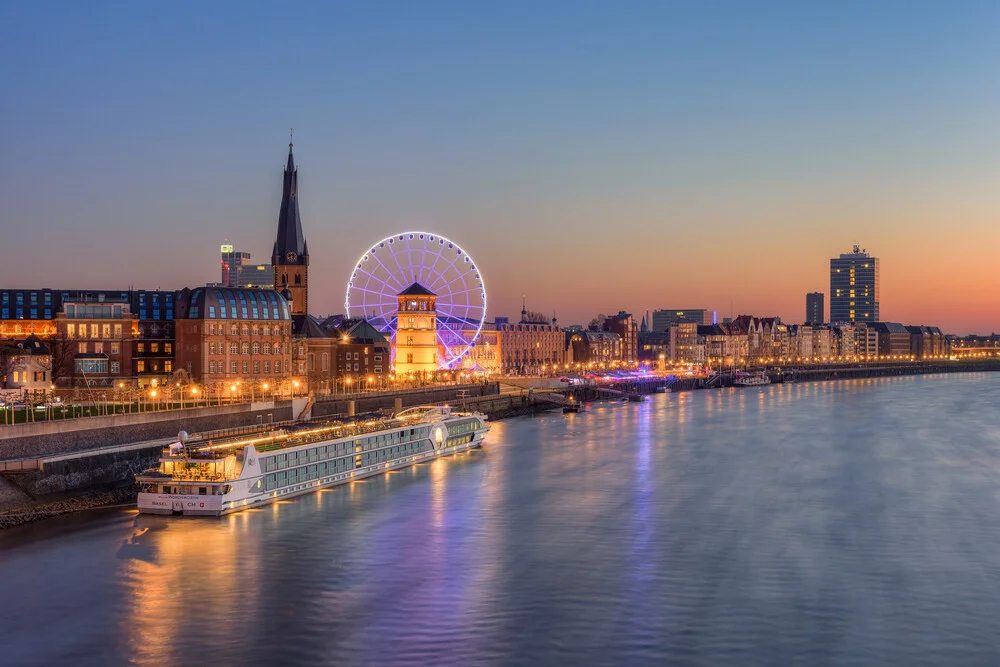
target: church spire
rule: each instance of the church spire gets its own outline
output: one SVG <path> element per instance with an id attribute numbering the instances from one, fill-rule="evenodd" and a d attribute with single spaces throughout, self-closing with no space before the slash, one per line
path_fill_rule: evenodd
<path id="1" fill-rule="evenodd" d="M 308 311 L 308 269 L 309 261 L 308 248 L 303 234 L 298 205 L 297 178 L 297 170 L 294 161 L 292 136 L 290 131 L 289 152 L 283 178 L 283 189 L 278 218 L 277 233 L 272 255 L 272 263 L 274 274 L 274 289 L 280 291 L 289 301 L 290 309 L 293 316 L 306 315 Z"/>
<path id="2" fill-rule="evenodd" d="M 297 169 L 294 162 L 293 145 L 290 134 L 289 152 L 283 179 L 283 189 L 278 221 L 277 235 L 273 251 L 272 264 L 289 264 L 308 265 L 308 255 L 300 218 L 297 196 Z"/>

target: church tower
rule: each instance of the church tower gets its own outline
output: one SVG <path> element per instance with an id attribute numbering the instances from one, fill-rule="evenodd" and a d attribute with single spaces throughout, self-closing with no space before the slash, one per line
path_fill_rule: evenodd
<path id="1" fill-rule="evenodd" d="M 308 248 L 302 230 L 297 197 L 297 169 L 294 163 L 292 150 L 293 145 L 290 141 L 287 163 L 284 171 L 283 190 L 278 219 L 277 235 L 272 255 L 272 263 L 274 274 L 274 289 L 282 293 L 292 301 L 290 305 L 292 316 L 308 314 L 308 271 L 309 259 Z"/>

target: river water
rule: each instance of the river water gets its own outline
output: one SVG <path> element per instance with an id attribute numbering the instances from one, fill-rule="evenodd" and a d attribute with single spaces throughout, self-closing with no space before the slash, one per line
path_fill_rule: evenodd
<path id="1" fill-rule="evenodd" d="M 652 396 L 644 404 L 592 405 L 588 413 L 521 418 L 493 424 L 484 450 L 220 519 L 138 517 L 133 510 L 116 509 L 71 516 L 0 533 L 0 664 L 7 665 L 800 665 L 999 665 L 1000 650 L 1000 374 L 950 375 L 800 384 Z"/>

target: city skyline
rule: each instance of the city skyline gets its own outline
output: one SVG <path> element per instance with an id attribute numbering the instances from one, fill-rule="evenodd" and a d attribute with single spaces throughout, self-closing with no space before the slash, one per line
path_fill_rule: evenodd
<path id="1" fill-rule="evenodd" d="M 1000 291 L 989 267 L 1000 244 L 1000 138 L 992 127 L 1000 107 L 996 86 L 1000 7 L 970 2 L 959 17 L 945 8 L 886 5 L 878 7 L 734 9 L 717 22 L 707 10 L 669 10 L 651 6 L 626 15 L 586 4 L 567 16 L 552 7 L 501 15 L 480 7 L 388 12 L 319 9 L 314 21 L 249 7 L 236 34 L 217 36 L 230 18 L 222 4 L 199 12 L 199 25 L 186 24 L 193 6 L 170 10 L 125 6 L 99 14 L 69 4 L 57 17 L 36 6 L 4 6 L 3 55 L 32 53 L 32 67 L 0 72 L 7 95 L 0 109 L 5 150 L 0 158 L 0 194 L 6 246 L 4 286 L 175 289 L 218 281 L 218 245 L 224 237 L 261 260 L 270 255 L 288 125 L 295 126 L 303 224 L 311 241 L 311 311 L 318 315 L 341 312 L 346 281 L 358 256 L 380 237 L 414 228 L 432 229 L 461 243 L 480 265 L 490 293 L 488 317 L 518 314 L 523 293 L 533 310 L 556 311 L 561 324 L 585 324 L 599 312 L 642 312 L 679 304 L 718 311 L 719 318 L 746 313 L 800 322 L 802 293 L 827 290 L 830 258 L 859 243 L 881 259 L 881 319 L 939 326 L 951 333 L 989 333 L 999 328 Z M 284 34 L 298 40 L 283 62 Z"/>

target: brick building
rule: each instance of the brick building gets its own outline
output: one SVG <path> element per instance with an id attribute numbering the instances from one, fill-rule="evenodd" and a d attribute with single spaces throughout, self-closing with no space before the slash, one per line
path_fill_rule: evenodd
<path id="1" fill-rule="evenodd" d="M 214 288 L 183 289 L 176 303 L 175 320 L 175 367 L 184 370 L 192 381 L 212 385 L 230 385 L 234 382 L 268 384 L 270 390 L 279 390 L 293 378 L 291 345 L 292 327 L 288 304 L 280 294 L 272 290 Z"/>

